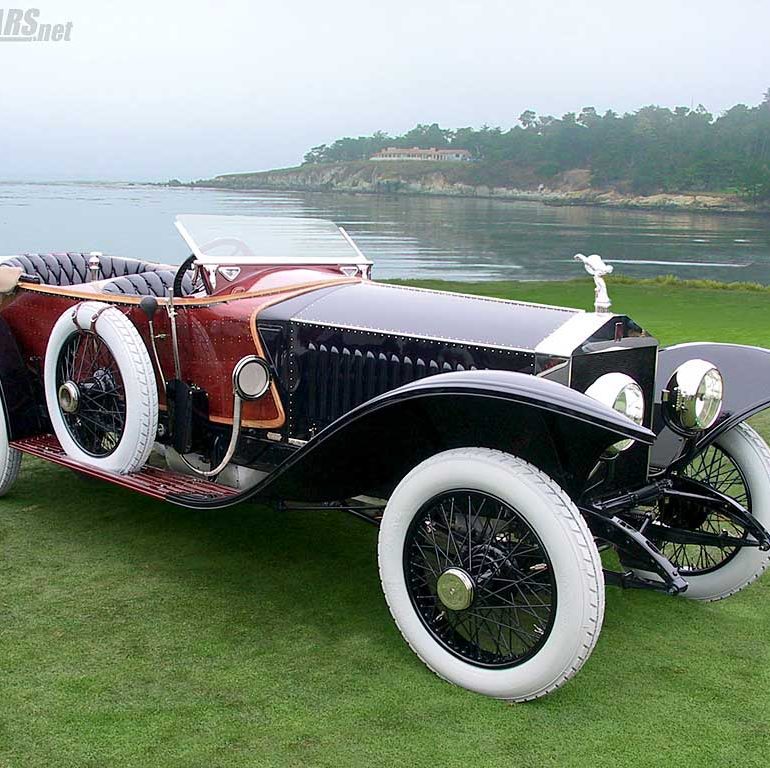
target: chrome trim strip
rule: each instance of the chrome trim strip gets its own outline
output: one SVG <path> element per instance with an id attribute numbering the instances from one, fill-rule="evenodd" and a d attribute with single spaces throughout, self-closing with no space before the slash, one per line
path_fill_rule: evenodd
<path id="1" fill-rule="evenodd" d="M 583 312 L 574 315 L 536 346 L 534 351 L 538 353 L 561 357 L 570 357 L 578 346 L 586 341 L 598 330 L 617 316 L 610 313 L 592 313 Z"/>
<path id="2" fill-rule="evenodd" d="M 205 261 L 205 256 L 199 249 L 195 241 L 178 218 L 174 222 L 175 227 L 183 239 L 190 249 L 192 254 L 195 255 L 198 261 Z"/>
<path id="3" fill-rule="evenodd" d="M 338 229 L 344 238 L 357 254 L 362 262 L 359 263 L 369 266 L 373 266 L 373 262 L 366 257 L 352 238 L 344 228 L 338 225 Z"/>

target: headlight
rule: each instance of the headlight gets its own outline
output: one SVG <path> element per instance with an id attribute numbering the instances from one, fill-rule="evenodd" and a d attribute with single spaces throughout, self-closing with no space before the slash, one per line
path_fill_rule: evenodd
<path id="1" fill-rule="evenodd" d="M 716 366 L 706 360 L 694 359 L 684 363 L 676 369 L 668 385 L 668 398 L 666 402 L 666 410 L 674 425 L 688 431 L 708 429 L 714 424 L 721 411 L 724 390 L 723 379 Z"/>
<path id="2" fill-rule="evenodd" d="M 612 372 L 602 376 L 593 383 L 584 393 L 624 415 L 636 424 L 641 425 L 643 421 L 645 406 L 643 393 L 639 385 L 628 375 L 618 372 Z M 614 455 L 631 447 L 634 441 L 630 438 L 611 445 L 608 455 Z"/>
<path id="3" fill-rule="evenodd" d="M 244 400 L 256 400 L 265 394 L 270 384 L 270 371 L 264 360 L 255 356 L 247 356 L 238 361 L 233 370 L 233 386 L 236 393 Z"/>

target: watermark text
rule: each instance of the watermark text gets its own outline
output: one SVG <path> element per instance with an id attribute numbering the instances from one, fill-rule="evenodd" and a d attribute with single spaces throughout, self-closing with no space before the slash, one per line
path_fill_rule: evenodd
<path id="1" fill-rule="evenodd" d="M 40 10 L 36 8 L 21 9 L 17 8 L 0 9 L 0 42 L 70 42 L 74 22 L 70 21 L 58 23 L 45 23 L 40 21 Z"/>

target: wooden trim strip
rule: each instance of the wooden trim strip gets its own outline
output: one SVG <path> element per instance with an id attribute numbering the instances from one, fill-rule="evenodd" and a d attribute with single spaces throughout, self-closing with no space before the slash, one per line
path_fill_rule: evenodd
<path id="1" fill-rule="evenodd" d="M 201 297 L 175 298 L 174 305 L 183 308 L 189 308 L 229 302 L 237 300 L 286 294 L 287 299 L 310 290 L 337 285 L 360 282 L 360 278 L 346 278 L 342 277 L 302 284 L 293 288 L 284 286 L 258 291 L 247 291 L 240 293 Z M 32 283 L 19 283 L 18 287 L 20 290 L 77 299 L 102 301 L 112 304 L 122 304 L 137 305 L 144 296 L 139 296 L 115 294 L 108 294 L 96 291 L 87 291 L 77 290 L 77 286 L 62 286 L 40 285 Z M 158 297 L 161 304 L 163 299 Z M 279 295 L 278 301 L 282 300 Z"/>

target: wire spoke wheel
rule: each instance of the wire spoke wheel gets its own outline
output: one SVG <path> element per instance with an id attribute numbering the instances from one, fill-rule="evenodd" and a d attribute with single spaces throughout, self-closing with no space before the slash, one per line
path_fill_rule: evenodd
<path id="1" fill-rule="evenodd" d="M 413 519 L 406 536 L 404 550 L 404 569 L 408 592 L 414 607 L 425 626 L 438 642 L 453 654 L 467 662 L 482 667 L 506 668 L 518 665 L 538 652 L 549 636 L 556 608 L 556 585 L 549 557 L 537 534 L 515 509 L 495 497 L 476 491 L 458 490 L 436 496 L 425 504 Z"/>
<path id="2" fill-rule="evenodd" d="M 604 612 L 604 585 L 600 557 L 593 537 L 572 499 L 553 479 L 521 458 L 492 449 L 471 446 L 438 452 L 413 468 L 390 495 L 382 518 L 378 540 L 380 579 L 388 607 L 403 637 L 421 660 L 441 678 L 481 694 L 511 701 L 528 701 L 548 694 L 576 675 L 596 644 Z"/>
<path id="3" fill-rule="evenodd" d="M 696 456 L 682 471 L 682 475 L 734 499 L 751 513 L 751 497 L 746 479 L 737 462 L 720 445 L 712 445 Z M 659 524 L 715 535 L 725 534 L 737 538 L 745 538 L 749 535 L 744 528 L 731 520 L 717 509 L 706 509 L 696 503 L 670 499 L 660 510 Z M 685 574 L 693 575 L 704 574 L 723 566 L 740 551 L 741 546 L 725 544 L 691 544 L 663 541 L 658 544 L 664 555 Z"/>
<path id="4" fill-rule="evenodd" d="M 103 339 L 95 333 L 80 330 L 71 334 L 61 347 L 56 366 L 56 387 L 60 412 L 67 429 L 71 436 L 83 451 L 93 457 L 104 457 L 114 453 L 120 442 L 126 425 L 126 397 L 124 383 L 116 359 Z"/>

